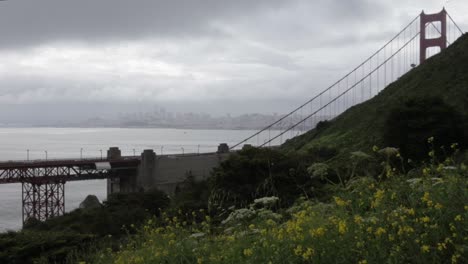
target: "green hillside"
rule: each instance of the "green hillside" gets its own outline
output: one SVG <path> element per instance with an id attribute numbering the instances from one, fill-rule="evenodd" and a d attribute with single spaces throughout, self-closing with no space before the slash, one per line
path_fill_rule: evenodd
<path id="1" fill-rule="evenodd" d="M 387 87 L 372 99 L 353 107 L 334 119 L 303 135 L 290 140 L 284 144 L 283 148 L 289 151 L 306 151 L 310 149 L 324 146 L 338 149 L 341 153 L 358 150 L 368 151 L 375 145 L 383 147 L 383 130 L 386 119 L 393 108 L 410 98 L 420 98 L 429 96 L 442 98 L 445 103 L 453 107 L 467 119 L 468 115 L 468 34 L 464 34 L 460 39 L 437 55 L 429 59 L 419 67 L 415 68 Z"/>

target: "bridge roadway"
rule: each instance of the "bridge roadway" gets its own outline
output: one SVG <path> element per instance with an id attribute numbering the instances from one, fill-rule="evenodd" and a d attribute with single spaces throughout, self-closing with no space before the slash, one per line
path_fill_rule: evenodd
<path id="1" fill-rule="evenodd" d="M 0 184 L 19 183 L 27 182 L 31 183 L 40 184 L 54 182 L 61 182 L 110 178 L 119 177 L 123 177 L 113 172 L 131 169 L 136 169 L 141 162 L 141 156 L 123 156 L 115 159 L 103 158 L 69 159 L 57 159 L 21 161 L 0 161 Z M 158 155 L 159 159 L 163 157 L 168 158 L 202 156 L 209 156 L 216 153 L 186 153 L 184 154 L 174 154 Z"/>
<path id="2" fill-rule="evenodd" d="M 21 161 L 8 161 L 0 162 L 0 184 L 31 182 L 38 184 L 42 183 L 74 181 L 80 180 L 101 179 L 111 178 L 116 175 L 112 172 L 115 170 L 136 169 L 140 162 L 141 156 L 125 156 L 117 159 L 103 159 L 99 158 L 83 159 L 69 159 Z"/>

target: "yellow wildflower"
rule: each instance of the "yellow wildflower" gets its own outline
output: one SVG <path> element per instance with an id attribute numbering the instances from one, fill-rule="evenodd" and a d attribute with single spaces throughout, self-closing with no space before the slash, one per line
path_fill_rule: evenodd
<path id="1" fill-rule="evenodd" d="M 302 253 L 303 250 L 301 245 L 298 245 L 294 250 L 294 254 L 298 256 L 303 254 Z"/>
<path id="2" fill-rule="evenodd" d="M 430 247 L 428 245 L 425 245 L 421 246 L 421 251 L 424 253 L 426 253 L 430 251 Z"/>
<path id="3" fill-rule="evenodd" d="M 446 249 L 446 243 L 439 243 L 437 245 L 437 249 L 440 251 L 444 251 L 442 250 Z"/>
<path id="4" fill-rule="evenodd" d="M 425 217 L 420 218 L 421 222 L 425 223 L 430 222 L 430 218 L 427 216 L 423 216 Z"/>
<path id="5" fill-rule="evenodd" d="M 377 208 L 380 204 L 384 197 L 385 193 L 385 191 L 383 190 L 378 189 L 376 193 L 374 195 L 374 201 L 372 201 L 371 206 L 373 208 Z"/>
<path id="6" fill-rule="evenodd" d="M 451 231 L 455 231 L 456 229 L 455 225 L 452 223 L 450 223 L 449 226 Z"/>
<path id="7" fill-rule="evenodd" d="M 462 221 L 462 216 L 461 215 L 457 215 L 454 219 L 456 221 Z"/>
<path id="8" fill-rule="evenodd" d="M 345 220 L 341 220 L 340 222 L 339 220 L 338 227 L 338 231 L 341 235 L 342 234 L 346 233 L 347 229 L 346 221 Z"/>
<path id="9" fill-rule="evenodd" d="M 384 228 L 380 227 L 375 231 L 375 235 L 377 236 L 381 236 L 381 235 L 386 233 L 386 230 Z"/>
<path id="10" fill-rule="evenodd" d="M 429 176 L 430 170 L 429 168 L 423 168 L 422 173 L 423 171 L 423 175 L 427 176 L 428 174 Z"/>
<path id="11" fill-rule="evenodd" d="M 402 226 L 404 227 L 400 227 L 398 231 L 398 235 L 400 235 L 400 236 L 406 233 L 413 233 L 414 231 L 414 229 L 412 227 L 408 226 Z"/>
<path id="12" fill-rule="evenodd" d="M 347 200 L 349 201 L 346 201 L 340 198 L 340 197 L 335 196 L 333 197 L 334 199 L 336 204 L 339 206 L 343 207 L 350 204 L 351 201 Z"/>
<path id="13" fill-rule="evenodd" d="M 248 257 L 249 256 L 253 255 L 253 250 L 249 248 L 248 249 L 244 249 L 243 252 L 244 255 Z"/>
<path id="14" fill-rule="evenodd" d="M 310 233 L 312 237 L 320 237 L 324 235 L 326 231 L 326 229 L 322 227 L 319 227 L 319 228 L 311 230 Z"/>
<path id="15" fill-rule="evenodd" d="M 430 198 L 430 194 L 427 192 L 426 191 L 421 199 L 423 202 L 427 204 L 427 206 L 431 207 L 433 204 L 432 200 Z"/>
<path id="16" fill-rule="evenodd" d="M 305 260 L 309 260 L 315 253 L 314 249 L 310 248 L 306 248 L 308 249 L 302 254 L 302 256 Z"/>
<path id="17" fill-rule="evenodd" d="M 359 225 L 363 222 L 363 218 L 361 216 L 357 215 L 355 215 L 354 218 L 354 222 Z"/>

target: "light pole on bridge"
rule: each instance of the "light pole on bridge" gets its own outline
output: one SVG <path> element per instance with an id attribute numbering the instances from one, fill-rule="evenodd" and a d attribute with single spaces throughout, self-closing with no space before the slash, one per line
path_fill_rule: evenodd
<path id="1" fill-rule="evenodd" d="M 103 154 L 102 149 L 100 149 L 101 161 L 103 158 Z"/>
<path id="2" fill-rule="evenodd" d="M 47 162 L 48 158 L 48 152 L 49 151 L 45 150 L 45 159 Z"/>
<path id="3" fill-rule="evenodd" d="M 29 161 L 29 151 L 31 150 L 27 149 L 27 161 Z"/>
<path id="4" fill-rule="evenodd" d="M 80 159 L 83 159 L 83 148 L 80 148 Z"/>
<path id="5" fill-rule="evenodd" d="M 164 146 L 161 146 L 160 151 L 161 149 L 161 155 L 163 155 L 163 150 Z"/>

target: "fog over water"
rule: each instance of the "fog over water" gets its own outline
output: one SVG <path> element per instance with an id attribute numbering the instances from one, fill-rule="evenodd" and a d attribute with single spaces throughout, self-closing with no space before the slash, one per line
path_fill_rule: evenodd
<path id="1" fill-rule="evenodd" d="M 154 149 L 157 154 L 161 154 L 161 147 L 164 154 L 188 153 L 205 152 L 215 152 L 219 143 L 227 143 L 232 145 L 251 135 L 255 131 L 241 130 L 215 130 L 147 129 L 91 128 L 87 129 L 77 128 L 0 128 L 0 160 L 26 160 L 28 148 L 30 160 L 37 159 L 44 159 L 47 151 L 48 159 L 71 158 L 79 158 L 82 149 L 83 158 L 100 157 L 102 149 L 104 157 L 109 147 L 118 146 L 121 150 L 123 155 L 133 155 L 134 149 L 137 156 L 145 149 Z M 21 199 L 21 184 L 2 184 L 0 188 L 0 232 L 8 230 L 16 230 L 22 227 Z M 89 194 L 95 194 L 102 202 L 106 197 L 106 180 L 92 180 L 88 181 L 68 182 L 65 186 L 65 202 L 66 212 L 78 207 L 80 202 Z M 256 144 L 257 138 L 249 143 Z M 263 138 L 258 141 L 263 142 Z"/>

